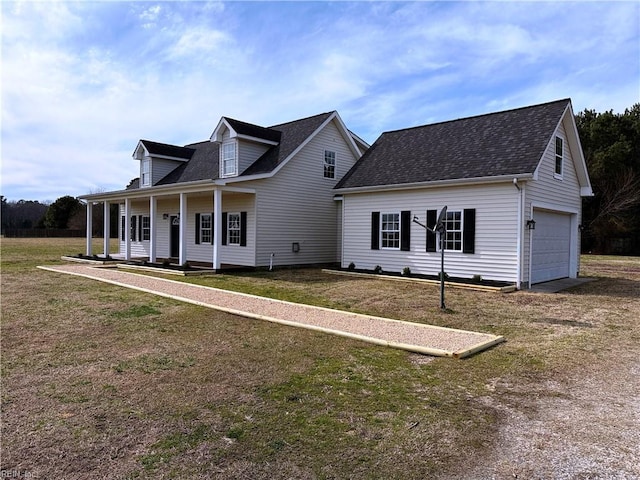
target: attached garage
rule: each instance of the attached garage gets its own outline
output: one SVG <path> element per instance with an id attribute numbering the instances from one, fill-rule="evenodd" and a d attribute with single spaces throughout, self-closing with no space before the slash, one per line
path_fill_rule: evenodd
<path id="1" fill-rule="evenodd" d="M 531 283 L 534 284 L 570 276 L 571 254 L 571 234 L 572 214 L 534 209 L 535 229 L 532 233 L 531 278 Z"/>

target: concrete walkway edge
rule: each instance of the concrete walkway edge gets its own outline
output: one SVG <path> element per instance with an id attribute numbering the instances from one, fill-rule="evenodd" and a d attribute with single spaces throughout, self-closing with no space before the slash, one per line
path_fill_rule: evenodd
<path id="1" fill-rule="evenodd" d="M 97 270 L 113 269 L 107 266 L 61 266 L 38 266 L 37 268 L 48 271 L 73 275 L 103 282 L 213 309 L 235 315 L 331 334 L 379 345 L 428 355 L 458 358 L 464 358 L 503 342 L 505 337 L 445 327 L 414 323 L 400 320 L 355 313 L 274 299 L 195 284 L 130 272 L 117 272 L 125 278 L 132 278 L 127 276 L 143 277 L 145 281 L 169 282 L 181 287 L 201 289 L 214 293 L 267 302 L 295 308 L 303 308 L 309 311 L 320 311 L 335 315 L 367 322 L 383 322 L 388 325 L 396 324 L 408 328 L 424 331 L 426 329 L 439 332 L 438 335 L 465 335 L 470 337 L 471 342 L 467 342 L 463 348 L 445 349 L 432 346 L 396 341 L 392 339 L 352 332 L 342 329 L 331 328 L 307 322 L 295 321 L 217 304 L 211 301 L 204 301 L 184 295 L 179 295 L 137 285 L 127 282 L 101 277 Z"/>

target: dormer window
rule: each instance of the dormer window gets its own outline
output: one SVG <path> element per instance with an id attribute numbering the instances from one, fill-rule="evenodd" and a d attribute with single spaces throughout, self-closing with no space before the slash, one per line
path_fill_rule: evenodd
<path id="1" fill-rule="evenodd" d="M 144 157 L 141 161 L 141 173 L 140 177 L 142 186 L 151 186 L 151 162 L 149 157 Z"/>
<path id="2" fill-rule="evenodd" d="M 232 176 L 237 175 L 237 151 L 235 142 L 228 142 L 222 144 L 221 153 L 221 173 L 223 177 Z"/>

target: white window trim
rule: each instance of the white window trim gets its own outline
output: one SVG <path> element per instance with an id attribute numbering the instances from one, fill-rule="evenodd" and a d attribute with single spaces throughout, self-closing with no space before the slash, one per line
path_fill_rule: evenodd
<path id="1" fill-rule="evenodd" d="M 241 228 L 242 230 L 241 213 L 239 212 L 227 212 L 227 246 L 241 246 L 242 236 Z M 238 225 L 238 229 L 232 229 L 231 224 L 232 216 L 237 216 Z M 238 231 L 237 243 L 231 241 L 231 235 L 232 231 Z"/>
<path id="2" fill-rule="evenodd" d="M 336 173 L 337 155 L 335 151 L 331 150 L 325 149 L 323 159 L 323 178 L 333 180 L 336 178 Z M 333 176 L 326 176 L 327 171 L 327 167 L 333 167 Z M 333 158 L 333 164 L 327 162 L 327 154 L 332 154 Z"/>
<path id="3" fill-rule="evenodd" d="M 235 176 L 238 174 L 238 147 L 237 142 L 235 140 L 222 143 L 220 149 L 220 176 L 223 178 Z M 225 147 L 229 146 L 233 146 L 234 150 L 234 154 L 233 159 L 228 159 L 227 162 L 229 163 L 233 162 L 233 171 L 226 172 L 225 165 Z"/>
<path id="4" fill-rule="evenodd" d="M 145 242 L 149 242 L 150 241 L 151 231 L 151 220 L 150 215 L 142 215 L 140 229 L 141 227 L 141 241 Z M 150 238 L 145 239 L 145 230 L 149 231 L 148 232 L 148 237 Z M 148 227 L 144 228 L 145 223 L 145 219 L 147 222 Z"/>
<path id="5" fill-rule="evenodd" d="M 402 233 L 401 230 L 401 212 L 380 212 L 380 229 L 379 233 L 380 237 L 379 240 L 380 250 L 400 250 L 401 248 Z M 384 222 L 384 215 L 397 215 L 398 221 L 397 219 L 398 229 L 397 228 L 398 238 L 398 246 L 394 247 L 384 246 L 383 237 L 383 231 L 392 233 L 397 231 L 396 230 L 383 230 Z"/>
<path id="6" fill-rule="evenodd" d="M 565 158 L 564 152 L 565 148 L 564 147 L 565 143 L 564 138 L 557 134 L 554 138 L 553 148 L 554 153 L 553 157 L 554 161 L 553 166 L 553 172 L 554 178 L 561 180 L 563 179 Z M 560 173 L 557 173 L 556 169 L 556 165 L 558 160 L 557 145 L 559 139 L 562 143 L 562 151 L 560 157 Z"/>
<path id="7" fill-rule="evenodd" d="M 199 216 L 200 223 L 198 227 L 199 229 L 199 233 L 200 243 L 203 244 L 208 245 L 212 244 L 213 232 L 213 222 L 211 213 L 200 213 L 200 218 Z M 203 227 L 205 217 L 209 217 L 209 227 Z M 205 231 L 208 231 L 209 235 L 209 240 L 207 241 L 204 240 L 203 237 Z"/>
<path id="8" fill-rule="evenodd" d="M 446 214 L 453 213 L 460 213 L 460 230 L 451 231 L 447 229 L 446 233 L 455 232 L 460 232 L 460 249 L 450 249 L 445 247 L 445 252 L 453 252 L 462 253 L 464 246 L 464 208 L 459 210 L 448 210 Z M 441 253 L 440 242 L 440 238 L 441 234 L 438 232 L 436 235 L 436 251 Z M 445 238 L 445 244 L 446 242 L 446 236 Z"/>
<path id="9" fill-rule="evenodd" d="M 140 185 L 144 187 L 151 186 L 151 161 L 150 157 L 146 156 L 141 159 L 140 181 Z M 145 165 L 148 166 L 148 170 L 149 171 L 145 172 Z M 146 174 L 146 179 L 145 177 Z"/>

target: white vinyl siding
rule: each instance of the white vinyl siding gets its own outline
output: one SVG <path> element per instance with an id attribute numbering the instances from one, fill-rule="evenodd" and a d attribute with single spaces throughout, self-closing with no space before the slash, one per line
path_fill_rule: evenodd
<path id="1" fill-rule="evenodd" d="M 165 159 L 152 158 L 152 181 L 154 185 L 176 168 L 182 164 L 182 162 Z"/>
<path id="2" fill-rule="evenodd" d="M 240 174 L 250 166 L 267 151 L 271 147 L 266 145 L 248 141 L 246 140 L 238 140 L 238 174 Z"/>
<path id="3" fill-rule="evenodd" d="M 473 254 L 445 252 L 445 270 L 450 276 L 469 278 L 480 274 L 484 279 L 516 282 L 518 261 L 517 246 L 518 191 L 510 182 L 492 185 L 408 190 L 403 191 L 354 194 L 344 194 L 344 205 L 342 266 L 346 268 L 352 262 L 359 268 L 373 270 L 376 265 L 380 265 L 384 271 L 401 272 L 404 267 L 410 267 L 413 273 L 436 275 L 440 269 L 440 252 L 426 252 L 426 230 L 412 221 L 410 251 L 390 250 L 371 250 L 371 211 L 387 212 L 391 209 L 402 211 L 408 210 L 422 222 L 426 221 L 426 210 L 439 210 L 445 205 L 453 212 L 471 208 L 475 209 L 475 249 Z"/>
<path id="4" fill-rule="evenodd" d="M 580 196 L 580 187 L 573 161 L 573 154 L 568 147 L 568 142 L 563 142 L 563 168 L 562 181 L 558 180 L 555 175 L 556 159 L 556 146 L 555 141 L 556 135 L 566 139 L 565 124 L 561 122 L 557 130 L 550 140 L 546 150 L 536 172 L 536 179 L 527 183 L 525 191 L 524 212 L 524 219 L 535 218 L 534 208 L 539 208 L 549 211 L 554 211 L 571 215 L 570 273 L 569 277 L 575 277 L 579 269 L 579 241 L 578 226 L 581 221 L 581 210 L 582 200 Z M 523 282 L 529 282 L 530 272 L 530 265 L 531 243 L 536 230 L 529 230 L 525 228 L 523 246 Z M 565 119 L 569 128 L 571 119 Z"/>
<path id="5" fill-rule="evenodd" d="M 271 178 L 243 183 L 243 187 L 253 188 L 257 189 L 256 203 L 258 208 L 256 229 L 258 237 L 257 257 L 256 262 L 258 266 L 268 266 L 273 252 L 273 261 L 275 266 L 284 265 L 337 262 L 337 211 L 333 188 L 339 179 L 346 174 L 356 159 L 333 121 L 331 122 L 300 150 L 297 155 Z M 323 159 L 324 151 L 329 147 L 340 160 L 336 166 L 336 179 L 330 180 L 318 173 L 319 159 Z M 299 252 L 293 252 L 292 243 L 299 243 Z M 225 203 L 225 211 L 240 211 L 243 209 L 230 209 Z"/>
<path id="6" fill-rule="evenodd" d="M 149 253 L 149 248 L 150 242 L 147 240 L 143 240 L 144 236 L 144 216 L 149 220 L 149 207 L 148 202 L 142 201 L 133 201 L 131 205 L 131 217 L 135 217 L 135 221 L 130 218 L 130 231 L 126 232 L 130 239 L 134 232 L 136 237 L 131 240 L 131 254 L 132 258 L 141 258 L 148 257 Z M 125 242 L 122 238 L 122 232 L 119 231 L 119 253 L 124 254 L 125 250 Z M 124 216 L 124 204 L 120 204 L 119 209 L 119 230 L 122 230 L 122 219 Z M 135 223 L 135 231 L 134 228 L 134 221 Z"/>

